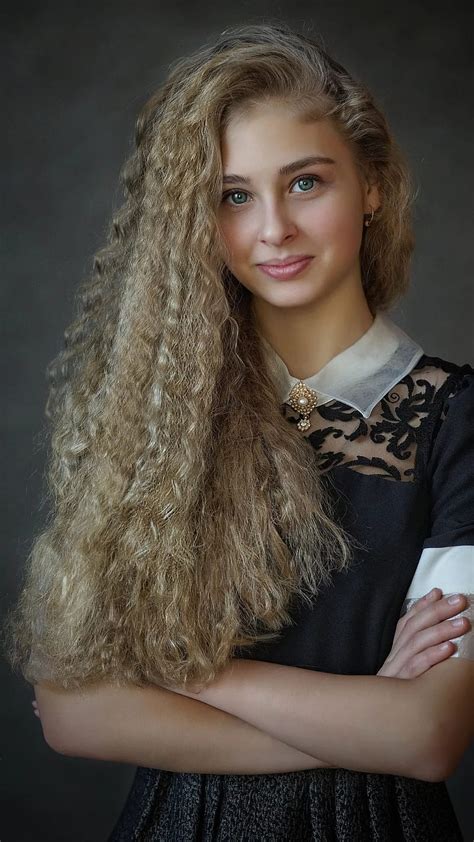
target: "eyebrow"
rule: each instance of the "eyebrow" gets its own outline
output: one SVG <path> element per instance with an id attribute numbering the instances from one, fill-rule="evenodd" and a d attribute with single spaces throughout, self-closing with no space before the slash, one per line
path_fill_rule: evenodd
<path id="1" fill-rule="evenodd" d="M 308 156 L 303 158 L 282 166 L 278 171 L 279 176 L 283 176 L 288 175 L 307 166 L 317 164 L 336 164 L 335 160 L 329 157 L 323 156 Z M 242 176 L 234 174 L 228 174 L 223 177 L 223 184 L 234 183 L 244 184 L 246 185 L 250 184 L 250 180 Z"/>

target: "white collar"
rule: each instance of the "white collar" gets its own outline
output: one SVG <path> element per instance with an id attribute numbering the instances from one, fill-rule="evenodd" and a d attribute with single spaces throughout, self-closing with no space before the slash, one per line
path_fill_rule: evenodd
<path id="1" fill-rule="evenodd" d="M 264 353 L 266 357 L 282 403 L 286 403 L 292 389 L 296 384 L 301 382 L 317 393 L 317 406 L 325 404 L 334 399 L 349 405 L 358 410 L 367 418 L 371 413 L 374 407 L 414 366 L 424 353 L 423 348 L 409 336 L 384 313 L 378 312 L 368 330 L 354 343 L 335 356 L 315 374 L 301 381 L 291 375 L 285 363 L 265 338 L 261 335 Z"/>

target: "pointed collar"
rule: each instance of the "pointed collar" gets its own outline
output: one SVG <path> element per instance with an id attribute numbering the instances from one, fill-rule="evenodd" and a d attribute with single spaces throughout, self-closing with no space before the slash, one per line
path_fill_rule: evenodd
<path id="1" fill-rule="evenodd" d="M 282 403 L 286 403 L 292 389 L 296 384 L 301 382 L 317 393 L 317 406 L 325 404 L 334 399 L 349 405 L 361 412 L 364 417 L 368 418 L 374 407 L 414 366 L 424 353 L 423 348 L 409 336 L 384 313 L 378 312 L 368 330 L 354 343 L 335 356 L 321 369 L 315 374 L 301 381 L 290 374 L 285 363 L 265 338 L 261 335 L 264 353 L 266 357 Z"/>

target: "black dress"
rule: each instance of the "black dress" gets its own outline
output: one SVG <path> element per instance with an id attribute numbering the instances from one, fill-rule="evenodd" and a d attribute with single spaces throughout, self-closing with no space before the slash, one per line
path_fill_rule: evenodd
<path id="1" fill-rule="evenodd" d="M 236 656 L 339 674 L 375 675 L 390 652 L 398 619 L 412 603 L 436 585 L 446 592 L 473 593 L 474 550 L 474 369 L 468 364 L 461 366 L 421 352 L 413 367 L 366 414 L 339 400 L 328 400 L 313 411 L 308 439 L 317 452 L 324 480 L 335 500 L 340 521 L 362 546 L 348 571 L 334 575 L 331 585 L 322 591 L 313 607 L 296 607 L 292 614 L 296 623 L 284 629 L 279 639 L 237 651 Z M 180 773 L 139 767 L 127 800 L 108 842 L 136 840 L 155 842 L 304 842 L 397 842 L 462 842 L 462 836 L 445 782 L 428 782 L 406 777 L 327 768 L 261 775 Z M 473 631 L 455 640 L 459 647 L 453 657 L 473 658 Z M 290 423 L 296 423 L 299 415 L 286 404 L 283 410 Z M 471 615 L 469 606 L 462 614 Z"/>

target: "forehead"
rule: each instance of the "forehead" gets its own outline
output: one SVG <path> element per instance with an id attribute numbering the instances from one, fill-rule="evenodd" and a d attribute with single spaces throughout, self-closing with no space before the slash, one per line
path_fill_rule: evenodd
<path id="1" fill-rule="evenodd" d="M 333 121 L 329 117 L 308 121 L 283 105 L 266 104 L 257 106 L 246 112 L 237 114 L 229 120 L 221 135 L 221 153 L 224 172 L 230 171 L 244 175 L 259 169 L 264 165 L 280 165 L 294 159 L 311 155 L 320 155 L 334 158 L 337 161 L 350 160 L 352 151 Z"/>

